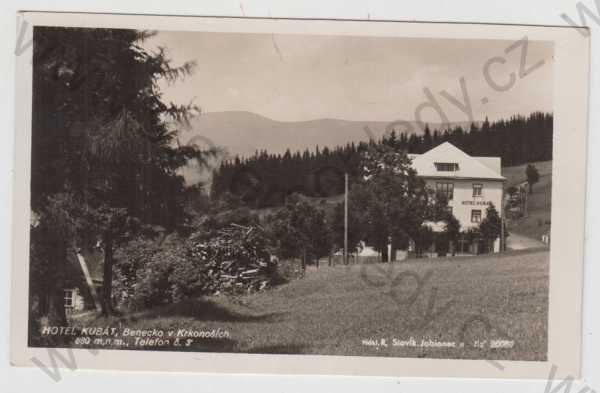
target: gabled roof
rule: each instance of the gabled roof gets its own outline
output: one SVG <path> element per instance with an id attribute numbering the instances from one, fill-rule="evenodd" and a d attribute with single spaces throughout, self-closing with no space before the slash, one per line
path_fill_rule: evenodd
<path id="1" fill-rule="evenodd" d="M 418 175 L 424 177 L 449 178 L 482 179 L 491 180 L 506 180 L 500 173 L 501 166 L 499 157 L 472 157 L 448 142 L 445 142 L 423 154 L 410 154 L 409 156 L 412 160 L 412 166 L 416 170 Z M 458 164 L 458 170 L 454 171 L 438 171 L 434 163 L 454 163 Z"/>
<path id="2" fill-rule="evenodd" d="M 102 283 L 103 279 L 103 264 L 104 258 L 102 253 L 96 249 L 82 249 L 78 251 L 84 259 L 90 276 L 94 282 Z M 72 280 L 85 280 L 79 261 L 77 257 L 77 253 L 71 250 L 68 254 L 69 270 L 67 274 Z"/>

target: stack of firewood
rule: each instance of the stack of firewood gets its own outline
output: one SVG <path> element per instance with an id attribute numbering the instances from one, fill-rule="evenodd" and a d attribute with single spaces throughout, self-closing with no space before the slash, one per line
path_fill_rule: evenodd
<path id="1" fill-rule="evenodd" d="M 276 266 L 270 262 L 270 256 L 267 250 L 267 239 L 261 227 L 250 227 L 233 224 L 219 232 L 218 235 L 207 241 L 194 242 L 191 246 L 192 257 L 201 263 L 205 274 L 208 292 L 219 293 L 223 292 L 234 293 L 246 293 L 265 289 L 271 285 Z"/>

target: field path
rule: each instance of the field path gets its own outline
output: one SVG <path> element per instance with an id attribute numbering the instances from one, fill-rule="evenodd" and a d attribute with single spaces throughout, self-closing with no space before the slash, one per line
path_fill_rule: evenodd
<path id="1" fill-rule="evenodd" d="M 511 250 L 522 250 L 542 248 L 547 248 L 548 245 L 538 240 L 515 233 L 510 233 L 510 236 L 506 239 L 507 243 L 507 248 Z"/>

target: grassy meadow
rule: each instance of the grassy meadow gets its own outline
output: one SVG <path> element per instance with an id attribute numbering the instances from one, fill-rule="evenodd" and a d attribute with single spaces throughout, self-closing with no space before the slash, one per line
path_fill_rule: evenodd
<path id="1" fill-rule="evenodd" d="M 132 338 L 127 338 L 127 349 L 149 349 L 290 354 L 352 355 L 407 357 L 541 360 L 546 359 L 548 286 L 548 251 L 520 251 L 498 255 L 427 260 L 423 259 L 391 264 L 381 264 L 309 268 L 305 277 L 268 291 L 238 298 L 219 296 L 192 300 L 116 317 L 103 318 L 91 313 L 74 316 L 74 326 L 104 326 L 167 330 L 186 329 L 229 331 L 229 337 L 219 339 L 195 338 L 189 347 L 164 346 L 160 348 L 134 347 Z M 409 342 L 411 338 L 420 345 L 422 339 L 457 344 L 456 348 L 395 345 L 393 343 Z M 514 341 L 513 348 L 489 348 L 490 339 Z"/>

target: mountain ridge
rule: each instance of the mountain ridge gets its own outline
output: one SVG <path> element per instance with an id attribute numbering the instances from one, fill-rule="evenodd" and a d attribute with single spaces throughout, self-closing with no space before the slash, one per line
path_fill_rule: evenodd
<path id="1" fill-rule="evenodd" d="M 406 130 L 400 127 L 395 128 L 397 132 L 407 131 L 411 133 L 422 134 L 421 127 L 416 121 L 409 121 L 397 120 L 392 122 L 372 120 L 349 120 L 333 118 L 324 118 L 295 121 L 285 121 L 275 120 L 254 112 L 244 111 L 221 111 L 217 112 L 206 112 L 192 119 L 180 136 L 180 143 L 184 144 L 191 143 L 197 144 L 201 147 L 218 147 L 224 149 L 228 158 L 236 156 L 246 157 L 254 155 L 256 151 L 266 150 L 270 153 L 283 153 L 288 149 L 292 152 L 298 151 L 313 150 L 318 146 L 331 148 L 352 142 L 356 143 L 374 138 L 379 139 L 396 125 L 400 124 L 412 126 L 412 130 Z M 450 122 L 451 127 L 459 125 L 468 129 L 470 122 Z M 431 130 L 442 128 L 440 123 L 428 123 Z"/>

